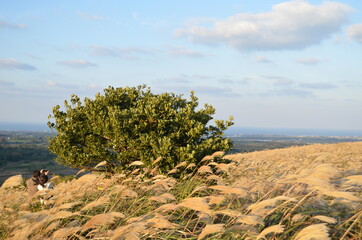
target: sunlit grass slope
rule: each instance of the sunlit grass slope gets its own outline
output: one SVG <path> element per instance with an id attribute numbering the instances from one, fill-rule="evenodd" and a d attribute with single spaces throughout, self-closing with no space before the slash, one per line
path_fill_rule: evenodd
<path id="1" fill-rule="evenodd" d="M 219 152 L 204 158 L 199 165 L 182 163 L 165 175 L 157 175 L 157 166 L 153 169 L 145 169 L 140 162 L 134 162 L 127 173 L 111 176 L 96 174 L 88 174 L 78 178 L 63 178 L 53 179 L 56 188 L 46 194 L 54 196 L 41 207 L 36 198 L 30 206 L 26 201 L 26 192 L 23 187 L 0 189 L 0 209 L 1 213 L 0 236 L 4 239 L 147 239 L 341 239 L 362 239 L 362 204 L 361 200 L 362 178 L 362 142 L 324 145 L 316 145 L 232 155 L 221 157 Z"/>

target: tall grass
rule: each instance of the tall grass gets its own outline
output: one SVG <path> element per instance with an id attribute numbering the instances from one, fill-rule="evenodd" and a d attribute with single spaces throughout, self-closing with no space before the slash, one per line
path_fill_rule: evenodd
<path id="1" fill-rule="evenodd" d="M 206 157 L 197 165 L 180 164 L 166 175 L 158 175 L 157 169 L 146 169 L 140 164 L 134 164 L 129 172 L 112 176 L 97 174 L 88 174 L 78 178 L 58 179 L 54 190 L 48 193 L 51 198 L 42 206 L 36 198 L 32 204 L 26 203 L 26 193 L 24 189 L 0 189 L 0 209 L 1 213 L 0 232 L 1 239 L 237 239 L 362 239 L 361 183 L 362 167 L 362 143 L 342 143 L 344 144 L 319 145 L 224 156 L 220 152 Z"/>

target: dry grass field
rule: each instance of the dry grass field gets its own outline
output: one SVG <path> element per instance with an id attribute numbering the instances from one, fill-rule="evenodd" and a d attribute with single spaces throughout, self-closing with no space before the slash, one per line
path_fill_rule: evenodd
<path id="1" fill-rule="evenodd" d="M 307 146 L 222 156 L 221 151 L 206 157 L 198 165 L 182 163 L 166 175 L 157 175 L 157 166 L 153 169 L 145 169 L 140 162 L 134 162 L 127 173 L 110 176 L 99 174 L 87 174 L 80 177 L 53 177 L 55 189 L 41 193 L 29 204 L 24 186 L 10 187 L 3 186 L 0 190 L 0 239 L 12 239 L 16 240 L 29 239 L 126 239 L 130 240 L 145 239 L 293 239 L 298 240 L 317 239 L 362 239 L 362 142 Z M 38 198 L 53 196 L 41 206 Z"/>

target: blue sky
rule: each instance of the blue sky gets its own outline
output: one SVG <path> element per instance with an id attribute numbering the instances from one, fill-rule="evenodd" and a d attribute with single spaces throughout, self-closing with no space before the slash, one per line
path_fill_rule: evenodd
<path id="1" fill-rule="evenodd" d="M 362 129 L 362 1 L 284 1 L 268 0 L 264 1 L 204 0 L 192 1 L 188 0 L 176 1 L 155 0 L 132 1 L 89 0 L 67 1 L 0 1 L 0 122 L 46 123 L 53 106 L 60 105 L 73 93 L 81 97 L 93 97 L 96 93 L 109 86 L 120 87 L 146 84 L 155 92 L 174 92 L 188 96 L 193 89 L 201 104 L 208 103 L 217 108 L 216 119 L 226 119 L 230 116 L 234 117 L 237 127 L 341 129 Z"/>

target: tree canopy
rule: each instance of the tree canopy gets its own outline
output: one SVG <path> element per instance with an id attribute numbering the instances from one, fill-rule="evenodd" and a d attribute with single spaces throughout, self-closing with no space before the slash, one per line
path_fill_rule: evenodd
<path id="1" fill-rule="evenodd" d="M 181 96 L 174 93 L 153 94 L 149 87 L 144 86 L 119 88 L 109 87 L 104 90 L 104 94 L 97 93 L 94 99 L 86 98 L 82 102 L 79 97 L 73 94 L 69 101 L 64 101 L 64 110 L 58 105 L 53 108 L 53 114 L 49 116 L 48 126 L 55 131 L 56 135 L 50 139 L 49 149 L 57 156 L 56 161 L 60 164 L 76 168 L 91 168 L 100 162 L 106 161 L 108 166 L 115 168 L 126 169 L 133 161 L 140 161 L 147 166 L 151 166 L 155 159 L 162 157 L 162 159 L 158 164 L 161 171 L 167 171 L 182 161 L 191 162 L 197 162 L 204 156 L 217 151 L 228 151 L 231 147 L 231 141 L 223 136 L 226 129 L 233 124 L 231 116 L 229 120 L 215 120 L 215 125 L 208 124 L 216 110 L 211 105 L 205 104 L 203 108 L 198 109 L 198 98 L 191 92 L 189 101 Z"/>

